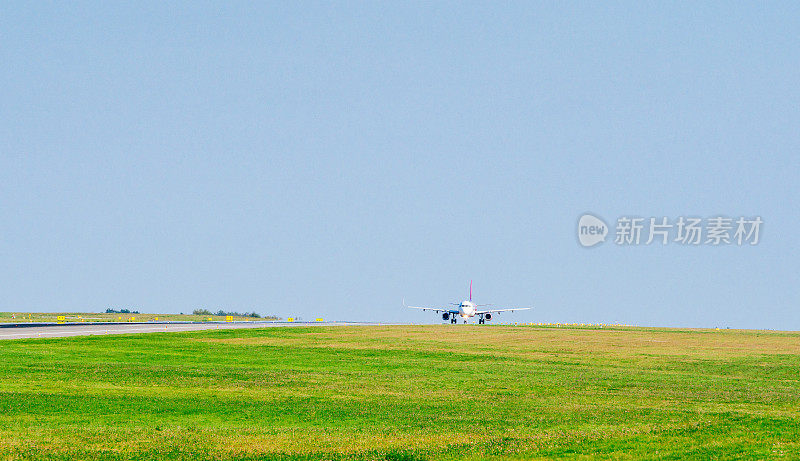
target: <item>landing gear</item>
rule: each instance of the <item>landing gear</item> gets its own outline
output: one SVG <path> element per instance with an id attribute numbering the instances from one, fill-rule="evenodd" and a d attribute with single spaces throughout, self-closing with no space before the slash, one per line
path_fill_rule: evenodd
<path id="1" fill-rule="evenodd" d="M 451 322 L 449 323 L 453 324 L 456 324 L 457 322 L 457 318 L 455 315 L 451 317 Z"/>
<path id="2" fill-rule="evenodd" d="M 485 322 L 484 318 L 481 316 L 478 321 L 479 324 L 484 324 Z"/>

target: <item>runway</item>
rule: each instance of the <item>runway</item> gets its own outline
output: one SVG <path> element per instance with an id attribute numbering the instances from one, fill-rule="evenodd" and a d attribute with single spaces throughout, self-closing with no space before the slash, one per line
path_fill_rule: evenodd
<path id="1" fill-rule="evenodd" d="M 215 329 L 257 328 L 278 327 L 297 327 L 320 326 L 349 325 L 367 325 L 363 323 L 339 322 L 298 322 L 253 321 L 249 322 L 207 322 L 197 323 L 179 322 L 143 323 L 57 324 L 30 326 L 0 327 L 0 340 L 7 339 L 43 338 L 80 336 L 170 332 L 193 331 Z"/>

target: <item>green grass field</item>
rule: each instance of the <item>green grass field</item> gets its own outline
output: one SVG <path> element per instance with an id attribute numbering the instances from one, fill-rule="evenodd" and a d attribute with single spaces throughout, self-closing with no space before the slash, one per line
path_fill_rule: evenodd
<path id="1" fill-rule="evenodd" d="M 720 330 L 618 329 L 569 329 L 506 326 L 446 325 L 424 326 L 274 328 L 5 341 L 0 341 L 0 458 L 83 459 L 423 459 L 594 458 L 707 459 L 800 457 L 800 333 Z"/>

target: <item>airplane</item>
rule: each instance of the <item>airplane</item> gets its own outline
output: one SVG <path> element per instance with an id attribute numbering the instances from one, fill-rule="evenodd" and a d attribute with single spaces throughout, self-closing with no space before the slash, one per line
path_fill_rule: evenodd
<path id="1" fill-rule="evenodd" d="M 456 324 L 459 316 L 464 319 L 464 323 L 467 323 L 467 319 L 473 317 L 478 316 L 478 323 L 483 324 L 493 318 L 492 314 L 500 312 L 512 312 L 516 310 L 527 310 L 531 309 L 530 307 L 480 310 L 477 308 L 481 307 L 490 306 L 490 304 L 475 304 L 472 300 L 472 281 L 470 281 L 470 285 L 469 300 L 465 300 L 459 303 L 450 303 L 458 308 L 443 309 L 427 307 L 407 306 L 408 308 L 419 309 L 425 311 L 429 310 L 438 313 L 442 313 L 442 320 L 446 321 L 449 320 L 451 324 Z"/>

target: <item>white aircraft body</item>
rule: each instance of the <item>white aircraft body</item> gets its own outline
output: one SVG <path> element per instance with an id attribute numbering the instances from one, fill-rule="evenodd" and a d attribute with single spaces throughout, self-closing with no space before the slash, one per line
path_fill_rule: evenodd
<path id="1" fill-rule="evenodd" d="M 477 304 L 472 301 L 472 281 L 470 281 L 470 290 L 469 299 L 458 303 L 450 303 L 457 308 L 438 308 L 428 307 L 406 306 L 410 308 L 436 312 L 442 314 L 442 319 L 446 321 L 450 320 L 451 325 L 456 323 L 459 316 L 467 323 L 467 319 L 477 316 L 479 324 L 483 324 L 493 318 L 492 314 L 500 312 L 512 312 L 518 310 L 528 310 L 532 308 L 528 307 L 499 309 L 479 309 L 479 308 L 492 305 L 488 304 Z"/>

